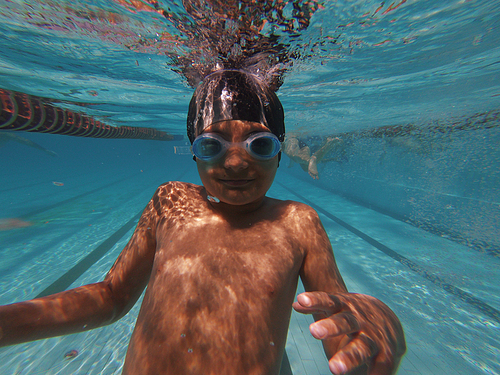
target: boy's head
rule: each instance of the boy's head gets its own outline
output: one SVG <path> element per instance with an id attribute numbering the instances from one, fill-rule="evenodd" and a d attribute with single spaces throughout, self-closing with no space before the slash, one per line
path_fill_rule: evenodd
<path id="1" fill-rule="evenodd" d="M 239 70 L 221 70 L 208 75 L 195 92 L 190 103 L 187 124 L 188 136 L 192 144 L 203 132 L 206 137 L 221 137 L 213 141 L 208 141 L 199 151 L 197 143 L 192 146 L 201 153 L 208 150 L 208 157 L 195 157 L 199 174 L 208 194 L 229 205 L 251 207 L 255 204 L 259 205 L 273 182 L 280 159 L 280 142 L 283 142 L 285 133 L 283 107 L 274 92 L 256 76 Z M 275 144 L 264 134 L 270 132 L 274 134 Z M 223 153 L 212 158 L 209 154 L 219 150 Z M 252 137 L 264 137 L 256 140 Z M 206 142 L 200 139 L 196 142 Z M 232 147 L 236 143 L 239 147 Z M 224 144 L 231 148 L 226 149 Z"/>
<path id="2" fill-rule="evenodd" d="M 284 115 L 283 107 L 275 93 L 255 75 L 238 70 L 219 70 L 207 76 L 195 92 L 190 102 L 187 123 L 187 132 L 191 143 L 209 126 L 220 121 L 235 120 L 249 121 L 262 124 L 270 130 L 282 143 L 285 134 Z"/>

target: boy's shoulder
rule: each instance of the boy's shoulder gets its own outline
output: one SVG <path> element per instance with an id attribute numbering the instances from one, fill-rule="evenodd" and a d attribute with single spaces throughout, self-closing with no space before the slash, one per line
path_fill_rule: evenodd
<path id="1" fill-rule="evenodd" d="M 164 183 L 158 187 L 155 193 L 156 197 L 170 200 L 174 202 L 187 200 L 198 200 L 202 198 L 202 191 L 204 190 L 203 186 L 196 185 L 196 184 L 178 181 L 171 181 Z"/>
<path id="2" fill-rule="evenodd" d="M 304 203 L 299 202 L 291 200 L 282 200 L 274 198 L 267 198 L 275 204 L 280 206 L 285 207 L 294 212 L 296 211 L 305 212 L 315 212 L 315 210 L 310 206 Z"/>
<path id="3" fill-rule="evenodd" d="M 191 183 L 184 182 L 178 181 L 170 181 L 160 185 L 157 189 L 156 194 L 160 194 L 164 195 L 167 194 L 180 194 L 178 195 L 187 194 L 192 194 L 199 195 L 203 189 L 203 186 L 198 185 Z"/>
<path id="4" fill-rule="evenodd" d="M 287 220 L 290 220 L 297 223 L 302 224 L 306 222 L 312 222 L 319 221 L 319 217 L 315 209 L 308 205 L 300 202 L 289 200 L 281 200 L 272 198 L 268 198 L 271 200 L 271 206 L 273 206 L 282 213 L 282 217 Z"/>
<path id="5" fill-rule="evenodd" d="M 325 232 L 319 216 L 315 209 L 306 204 L 289 200 L 283 201 L 275 200 L 272 204 L 276 205 L 272 210 L 275 214 L 269 214 L 268 220 L 273 225 L 269 229 L 269 231 L 275 230 L 281 233 L 292 243 L 297 244 L 298 247 L 310 251 L 314 251 L 324 249 L 324 247 L 317 245 L 325 242 Z"/>
<path id="6" fill-rule="evenodd" d="M 185 210 L 194 204 L 200 203 L 203 198 L 202 192 L 204 187 L 195 184 L 177 181 L 170 181 L 165 183 L 164 183 L 157 188 L 151 200 L 150 204 L 153 204 L 157 213 L 159 214 L 164 213 L 172 209 L 178 209 Z"/>

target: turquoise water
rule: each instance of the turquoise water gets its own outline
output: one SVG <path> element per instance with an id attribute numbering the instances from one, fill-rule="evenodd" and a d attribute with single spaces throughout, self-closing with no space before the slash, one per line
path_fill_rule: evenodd
<path id="1" fill-rule="evenodd" d="M 341 149 L 333 150 L 319 166 L 319 180 L 314 180 L 284 155 L 270 196 L 306 202 L 318 210 L 333 245 L 340 269 L 350 290 L 373 295 L 387 303 L 401 317 L 409 348 L 398 374 L 500 374 L 499 326 L 500 322 L 500 182 L 499 119 L 500 99 L 500 8 L 495 1 L 396 1 L 391 4 L 372 1 L 326 2 L 313 14 L 309 27 L 293 34 L 271 23 L 262 30 L 263 35 L 277 34 L 295 57 L 278 92 L 285 109 L 287 131 L 315 143 L 323 136 L 337 136 L 343 140 Z M 169 142 L 137 140 L 110 140 L 15 132 L 22 137 L 56 153 L 57 157 L 12 139 L 1 147 L 0 220 L 6 230 L 0 231 L 0 305 L 15 302 L 102 279 L 129 238 L 139 215 L 158 185 L 171 179 L 200 183 L 191 156 L 183 152 L 188 139 Z M 214 56 L 195 54 L 189 40 L 199 40 L 181 3 L 160 2 L 156 7 L 123 1 L 23 2 L 2 2 L 0 30 L 0 88 L 52 99 L 58 106 L 87 114 L 113 126 L 149 127 L 184 136 L 187 107 L 193 90 L 178 71 L 180 58 L 190 56 L 194 63 L 213 62 Z M 94 331 L 0 349 L 0 374 L 119 374 L 139 305 L 117 324 Z M 328 374 L 327 364 L 317 343 L 307 337 L 307 319 L 294 313 L 288 338 L 287 353 L 293 374 Z M 74 359 L 65 359 L 64 354 L 73 349 L 80 353 Z M 153 9 L 169 9 L 170 19 Z M 290 6 L 283 13 L 293 19 Z"/>

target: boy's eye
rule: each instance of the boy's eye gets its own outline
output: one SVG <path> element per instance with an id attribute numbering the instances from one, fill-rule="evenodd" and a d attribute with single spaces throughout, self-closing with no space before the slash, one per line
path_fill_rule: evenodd
<path id="1" fill-rule="evenodd" d="M 261 139 L 256 139 L 252 141 L 250 146 L 252 151 L 257 154 L 260 155 L 268 155 L 272 153 L 274 144 L 273 143 L 273 142 L 266 138 L 259 138 Z"/>
<path id="2" fill-rule="evenodd" d="M 201 146 L 202 152 L 205 155 L 215 155 L 219 153 L 221 149 L 221 144 L 219 141 L 211 139 L 206 139 Z"/>

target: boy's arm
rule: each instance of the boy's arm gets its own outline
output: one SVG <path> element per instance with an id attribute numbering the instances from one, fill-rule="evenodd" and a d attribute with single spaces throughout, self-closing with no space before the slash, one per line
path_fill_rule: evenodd
<path id="1" fill-rule="evenodd" d="M 127 313 L 137 300 L 148 282 L 152 267 L 156 248 L 156 230 L 157 214 L 153 202 L 158 202 L 157 191 L 143 213 L 135 231 L 131 239 L 103 281 L 98 283 L 86 285 L 52 295 L 23 302 L 0 306 L 0 346 L 4 346 L 56 336 L 84 331 L 112 323 Z"/>
<path id="2" fill-rule="evenodd" d="M 348 293 L 335 261 L 329 239 L 316 212 L 310 208 L 309 215 L 303 215 L 304 221 L 302 226 L 305 254 L 300 274 L 306 293 L 299 295 L 293 306 L 296 311 L 313 315 L 316 322 L 310 325 L 310 331 L 315 338 L 323 340 L 323 345 L 333 373 L 342 374 L 357 369 L 364 374 L 394 374 L 406 349 L 403 330 L 397 316 L 384 304 L 375 298 L 360 294 Z"/>

